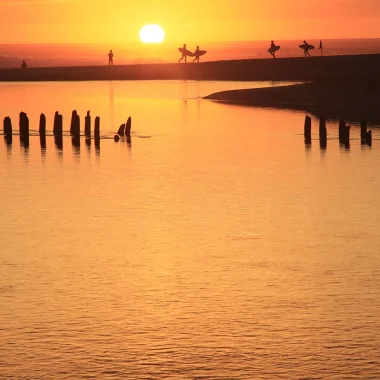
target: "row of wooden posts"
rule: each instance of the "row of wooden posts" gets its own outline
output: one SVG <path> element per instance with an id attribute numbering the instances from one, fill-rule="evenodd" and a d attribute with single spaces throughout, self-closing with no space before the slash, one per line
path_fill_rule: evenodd
<path id="1" fill-rule="evenodd" d="M 25 147 L 29 146 L 30 131 L 29 126 L 29 119 L 26 113 L 22 112 L 21 111 L 19 119 L 19 133 L 20 141 Z M 63 116 L 56 111 L 54 118 L 53 133 L 57 146 L 61 146 L 63 141 Z M 72 113 L 70 132 L 74 143 L 80 144 L 80 118 L 75 109 Z M 39 133 L 41 142 L 41 146 L 46 146 L 46 115 L 41 113 L 39 123 Z M 8 144 L 12 144 L 12 137 L 13 135 L 11 118 L 7 116 L 4 120 L 4 136 Z M 100 117 L 95 117 L 94 134 L 95 145 L 100 145 Z M 85 119 L 85 135 L 86 139 L 91 139 L 91 118 L 89 110 Z"/>
<path id="2" fill-rule="evenodd" d="M 339 142 L 347 147 L 349 146 L 350 142 L 350 126 L 346 125 L 345 120 L 340 120 L 339 125 Z M 319 119 L 319 139 L 321 148 L 327 148 L 327 136 L 326 119 L 322 115 Z M 367 129 L 367 122 L 361 122 L 361 143 L 366 145 L 372 146 L 372 131 Z M 311 119 L 309 116 L 305 116 L 304 131 L 305 144 L 311 144 Z"/>
<path id="3" fill-rule="evenodd" d="M 29 119 L 26 113 L 22 112 L 21 111 L 19 121 L 19 131 L 20 141 L 25 147 L 29 147 L 29 139 L 30 135 L 29 128 Z M 54 116 L 53 133 L 56 145 L 59 147 L 63 145 L 63 116 L 57 111 Z M 79 146 L 80 144 L 80 117 L 75 109 L 72 113 L 70 128 L 70 134 L 73 140 L 73 144 Z M 121 125 L 117 134 L 114 138 L 115 141 L 119 141 L 119 136 L 125 136 L 129 144 L 131 141 L 131 117 L 129 117 L 126 123 Z M 12 130 L 12 122 L 10 117 L 5 117 L 3 127 L 4 125 L 4 137 L 7 143 L 8 144 L 12 144 L 13 131 Z M 41 113 L 39 123 L 39 132 L 41 144 L 42 147 L 46 147 L 46 116 Z M 84 133 L 86 141 L 91 141 L 92 136 L 91 131 L 91 116 L 89 110 L 85 118 Z M 100 117 L 95 117 L 94 134 L 95 146 L 100 146 Z"/>

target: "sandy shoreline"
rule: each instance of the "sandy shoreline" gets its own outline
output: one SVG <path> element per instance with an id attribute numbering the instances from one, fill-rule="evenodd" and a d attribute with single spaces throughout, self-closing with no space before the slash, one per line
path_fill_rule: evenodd
<path id="1" fill-rule="evenodd" d="M 257 81 L 311 81 L 321 79 L 349 78 L 353 76 L 374 76 L 380 74 L 380 54 L 372 55 L 330 56 L 325 57 L 299 58 L 256 59 L 204 62 L 198 64 L 188 63 L 126 65 L 122 66 L 56 67 L 17 69 L 0 69 L 0 82 L 41 81 L 78 81 L 103 80 L 208 80 Z"/>

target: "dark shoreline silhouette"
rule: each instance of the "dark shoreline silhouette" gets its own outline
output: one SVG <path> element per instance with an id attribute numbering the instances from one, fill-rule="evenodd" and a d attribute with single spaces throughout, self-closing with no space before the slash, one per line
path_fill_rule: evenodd
<path id="1" fill-rule="evenodd" d="M 93 66 L 59 67 L 33 68 L 29 66 L 27 70 L 13 69 L 0 69 L 0 82 L 11 81 L 80 81 L 103 80 L 154 80 L 164 79 L 181 80 L 185 79 L 194 80 L 265 81 L 287 81 L 291 80 L 298 81 L 311 81 L 325 78 L 330 79 L 359 77 L 357 76 L 374 77 L 380 74 L 380 53 L 372 55 L 322 56 L 316 56 L 306 59 L 302 57 L 292 58 L 277 58 L 233 60 L 201 62 L 195 65 L 180 65 L 176 62 L 165 64 L 116 65 L 110 71 L 108 66 Z"/>
<path id="2" fill-rule="evenodd" d="M 375 123 L 380 123 L 380 114 L 378 108 L 380 101 L 380 90 L 379 92 L 380 79 L 371 81 L 367 80 L 353 79 L 349 82 L 340 80 L 332 81 L 326 81 L 320 80 L 315 82 L 268 88 L 249 89 L 225 91 L 212 94 L 204 98 L 229 104 L 247 106 L 265 107 L 296 110 L 304 111 L 313 114 L 317 116 L 322 115 L 329 119 L 344 119 L 354 121 L 361 121 L 363 120 Z"/>

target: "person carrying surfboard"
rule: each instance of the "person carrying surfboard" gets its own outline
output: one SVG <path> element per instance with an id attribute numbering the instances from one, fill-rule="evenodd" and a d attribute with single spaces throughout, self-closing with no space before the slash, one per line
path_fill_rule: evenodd
<path id="1" fill-rule="evenodd" d="M 270 53 L 273 57 L 274 59 L 275 57 L 275 51 L 276 45 L 275 45 L 273 40 L 272 39 L 270 49 Z"/>
<path id="2" fill-rule="evenodd" d="M 185 59 L 185 64 L 187 60 L 186 49 L 187 51 L 186 44 L 184 44 L 182 50 L 182 57 L 177 61 L 179 62 L 183 59 Z"/>
<path id="3" fill-rule="evenodd" d="M 200 52 L 199 46 L 197 46 L 195 53 L 194 51 L 195 60 L 194 58 L 193 63 L 196 61 L 199 62 L 200 55 L 199 54 L 199 50 Z"/>
<path id="4" fill-rule="evenodd" d="M 308 47 L 309 45 L 305 40 L 303 41 L 305 46 L 304 49 L 304 53 L 305 57 L 308 56 L 310 57 L 310 55 L 308 51 L 309 50 Z"/>

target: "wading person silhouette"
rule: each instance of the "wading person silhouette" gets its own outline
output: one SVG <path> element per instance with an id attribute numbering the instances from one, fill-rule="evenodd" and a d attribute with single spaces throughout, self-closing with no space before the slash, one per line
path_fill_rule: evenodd
<path id="1" fill-rule="evenodd" d="M 26 69 L 27 67 L 27 65 L 24 59 L 21 66 L 22 69 Z"/>
<path id="2" fill-rule="evenodd" d="M 322 56 L 323 56 L 323 49 L 322 40 L 320 40 L 319 49 Z"/>
<path id="3" fill-rule="evenodd" d="M 198 45 L 194 53 L 195 59 L 194 58 L 193 63 L 197 61 L 198 63 L 200 58 L 199 52 L 200 50 Z"/>
<path id="4" fill-rule="evenodd" d="M 178 61 L 179 62 L 183 60 L 181 59 L 185 59 L 185 64 L 187 60 L 186 49 L 187 51 L 186 46 L 186 44 L 184 44 L 182 50 L 181 48 L 182 56 Z"/>
<path id="5" fill-rule="evenodd" d="M 109 53 L 108 52 L 109 62 L 109 66 L 113 66 L 113 59 L 114 55 L 111 49 Z"/>
<path id="6" fill-rule="evenodd" d="M 305 46 L 304 49 L 304 53 L 305 57 L 308 56 L 310 57 L 309 50 L 308 46 L 310 45 L 304 40 L 304 42 L 303 40 Z"/>

